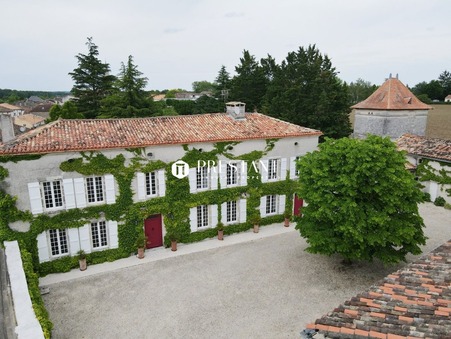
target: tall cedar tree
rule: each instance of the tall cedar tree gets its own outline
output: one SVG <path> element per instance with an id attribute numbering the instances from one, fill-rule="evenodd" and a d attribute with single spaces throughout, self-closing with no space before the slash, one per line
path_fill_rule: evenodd
<path id="1" fill-rule="evenodd" d="M 250 55 L 249 51 L 245 50 L 243 52 L 243 56 L 240 60 L 241 64 L 235 67 L 235 70 L 237 74 L 231 81 L 231 88 L 230 99 L 243 102 L 246 104 L 246 110 L 251 112 L 255 110 L 261 110 L 263 97 L 265 96 L 267 83 L 264 71 L 253 55 Z"/>
<path id="2" fill-rule="evenodd" d="M 227 71 L 225 66 L 223 65 L 222 65 L 214 82 L 216 90 L 215 91 L 215 97 L 222 100 L 222 101 L 227 102 L 228 100 L 230 88 L 231 78 L 230 80 L 230 75 Z"/>
<path id="3" fill-rule="evenodd" d="M 102 102 L 102 113 L 101 117 L 108 118 L 121 118 L 142 117 L 151 116 L 155 111 L 152 98 L 147 93 L 144 89 L 145 89 L 148 80 L 146 77 L 142 77 L 143 73 L 139 71 L 133 60 L 133 56 L 129 55 L 127 64 L 121 63 L 120 72 L 114 86 L 114 90 L 112 94 L 105 98 Z"/>
<path id="4" fill-rule="evenodd" d="M 100 114 L 101 102 L 111 91 L 116 77 L 109 74 L 110 70 L 109 64 L 101 62 L 98 58 L 99 53 L 98 48 L 93 42 L 91 37 L 87 38 L 88 54 L 86 55 L 80 53 L 76 57 L 78 61 L 78 67 L 69 73 L 75 83 L 71 92 L 76 98 L 76 103 L 78 112 L 83 114 L 85 117 L 90 119 L 95 118 Z"/>
<path id="5" fill-rule="evenodd" d="M 344 138 L 336 140 L 327 138 L 325 142 L 319 145 L 319 150 L 301 157 L 297 165 L 299 172 L 299 196 L 303 197 L 308 204 L 302 210 L 303 216 L 297 219 L 297 228 L 309 244 L 308 252 L 330 255 L 338 253 L 348 260 L 364 260 L 371 261 L 374 257 L 386 263 L 394 263 L 405 259 L 406 253 L 421 254 L 420 245 L 424 245 L 426 238 L 423 233 L 424 223 L 418 212 L 418 203 L 423 202 L 423 196 L 412 174 L 405 169 L 406 160 L 404 154 L 396 151 L 396 145 L 387 138 L 376 136 L 370 136 L 364 140 Z"/>
<path id="6" fill-rule="evenodd" d="M 273 70 L 273 78 L 269 85 L 265 100 L 264 113 L 299 125 L 321 130 L 325 136 L 336 138 L 347 136 L 352 132 L 349 119 L 350 107 L 347 86 L 337 77 L 337 73 L 326 55 L 321 54 L 314 44 L 305 49 L 300 47 L 297 52 L 290 52 L 281 65 Z"/>

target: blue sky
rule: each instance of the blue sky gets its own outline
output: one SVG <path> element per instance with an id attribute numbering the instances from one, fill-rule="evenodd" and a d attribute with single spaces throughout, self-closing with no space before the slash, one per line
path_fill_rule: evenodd
<path id="1" fill-rule="evenodd" d="M 133 55 L 138 68 L 149 80 L 148 89 L 182 88 L 190 91 L 192 82 L 203 80 L 213 81 L 223 64 L 232 76 L 245 48 L 258 59 L 270 54 L 280 63 L 289 52 L 314 43 L 322 53 L 329 56 L 341 79 L 348 82 L 361 78 L 379 86 L 388 75 L 398 73 L 401 81 L 410 86 L 437 78 L 442 71 L 451 69 L 451 1 L 447 0 L 271 0 L 184 0 L 148 1 L 140 0 L 80 0 L 76 1 L 60 0 L 0 0 L 2 19 L 0 23 L 0 87 L 24 90 L 70 90 L 74 83 L 68 74 L 77 66 L 75 54 L 87 54 L 86 39 L 90 35 L 99 49 L 101 60 L 109 63 L 113 74 L 118 73 L 121 62 L 126 62 L 128 55 Z"/>

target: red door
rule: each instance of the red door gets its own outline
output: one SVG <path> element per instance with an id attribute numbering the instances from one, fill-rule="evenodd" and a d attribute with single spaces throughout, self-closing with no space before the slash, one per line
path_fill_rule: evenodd
<path id="1" fill-rule="evenodd" d="M 299 198 L 295 193 L 294 198 L 293 211 L 293 215 L 297 216 L 301 216 L 301 211 L 303 204 L 303 199 L 301 198 Z"/>
<path id="2" fill-rule="evenodd" d="M 153 215 L 148 217 L 144 222 L 144 226 L 145 234 L 148 237 L 146 249 L 162 246 L 163 245 L 162 230 L 162 218 L 161 214 L 156 214 L 158 215 Z"/>

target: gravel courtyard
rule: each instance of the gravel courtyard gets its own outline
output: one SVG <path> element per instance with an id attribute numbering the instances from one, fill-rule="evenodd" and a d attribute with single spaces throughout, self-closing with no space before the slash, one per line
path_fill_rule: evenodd
<path id="1" fill-rule="evenodd" d="M 254 241 L 176 257 L 51 285 L 49 294 L 42 296 L 54 325 L 53 338 L 279 338 L 299 338 L 299 333 L 306 325 L 391 272 L 401 268 L 403 264 L 386 268 L 380 263 L 362 264 L 346 267 L 342 265 L 339 258 L 308 254 L 304 250 L 307 244 L 296 231 Z M 451 238 L 451 212 L 428 203 L 419 207 L 427 227 L 425 231 L 429 239 L 423 251 L 429 251 Z"/>

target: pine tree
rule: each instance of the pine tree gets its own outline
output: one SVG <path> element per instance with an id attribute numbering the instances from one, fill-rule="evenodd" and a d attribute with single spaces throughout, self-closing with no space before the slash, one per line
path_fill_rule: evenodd
<path id="1" fill-rule="evenodd" d="M 222 65 L 219 71 L 214 83 L 216 88 L 215 95 L 216 98 L 221 99 L 225 102 L 229 101 L 228 100 L 229 93 L 230 89 L 230 75 L 227 71 L 225 66 L 223 65 Z"/>
<path id="2" fill-rule="evenodd" d="M 88 54 L 86 55 L 80 53 L 76 57 L 78 61 L 78 67 L 69 73 L 75 83 L 71 92 L 76 98 L 77 111 L 83 114 L 87 118 L 96 118 L 100 113 L 101 102 L 111 91 L 116 77 L 109 74 L 110 68 L 108 63 L 102 63 L 98 57 L 99 53 L 98 48 L 93 42 L 91 37 L 87 38 Z"/>

